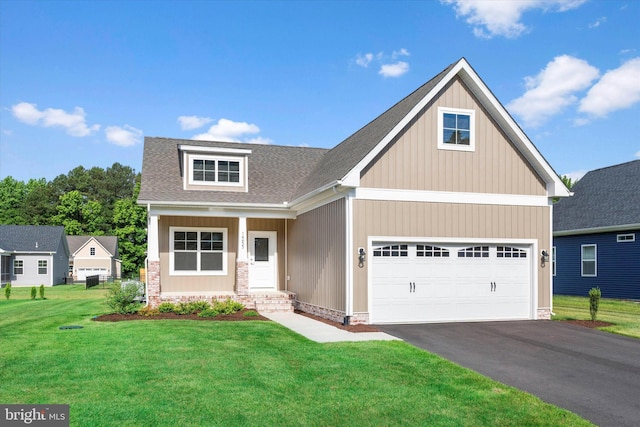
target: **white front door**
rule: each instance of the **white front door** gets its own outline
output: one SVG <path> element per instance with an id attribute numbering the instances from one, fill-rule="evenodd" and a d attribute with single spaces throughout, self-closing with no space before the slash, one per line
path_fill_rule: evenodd
<path id="1" fill-rule="evenodd" d="M 248 253 L 249 259 L 249 289 L 257 290 L 261 289 L 265 290 L 269 289 L 273 290 L 277 289 L 277 232 L 273 231 L 248 231 L 249 241 Z"/>

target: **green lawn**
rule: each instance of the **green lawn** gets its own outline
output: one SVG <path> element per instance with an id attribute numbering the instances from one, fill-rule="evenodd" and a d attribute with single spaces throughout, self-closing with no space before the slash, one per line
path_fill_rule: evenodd
<path id="1" fill-rule="evenodd" d="M 0 299 L 0 403 L 70 403 L 71 426 L 186 426 L 241 425 L 328 426 L 346 425 L 453 426 L 523 426 L 592 425 L 574 414 L 545 403 L 535 397 L 493 381 L 402 342 L 371 342 L 319 344 L 308 340 L 273 322 L 159 321 L 135 321 L 115 323 L 93 322 L 90 317 L 107 311 L 103 301 L 104 290 L 85 290 L 80 286 L 46 288 L 46 300 L 29 300 L 29 289 L 14 289 L 11 300 Z M 82 325 L 84 329 L 60 330 L 62 325 Z"/>
<path id="2" fill-rule="evenodd" d="M 597 320 L 613 323 L 612 326 L 600 328 L 601 330 L 631 337 L 640 338 L 640 303 L 630 301 L 611 299 L 601 299 L 597 316 Z M 553 299 L 554 320 L 591 320 L 589 308 L 589 301 L 588 297 L 563 296 L 556 295 Z"/>

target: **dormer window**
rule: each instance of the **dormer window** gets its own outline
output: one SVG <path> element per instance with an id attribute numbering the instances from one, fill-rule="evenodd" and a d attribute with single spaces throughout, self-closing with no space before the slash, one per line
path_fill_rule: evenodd
<path id="1" fill-rule="evenodd" d="M 195 183 L 199 182 L 208 183 L 240 183 L 240 160 L 227 160 L 213 159 L 197 158 L 193 157 L 192 181 Z"/>
<path id="2" fill-rule="evenodd" d="M 183 160 L 184 189 L 189 190 L 241 191 L 247 191 L 248 156 L 252 150 L 220 147 L 190 146 L 179 146 Z"/>
<path id="3" fill-rule="evenodd" d="M 475 110 L 470 110 L 458 109 L 438 107 L 438 148 L 441 149 L 463 151 L 475 151 Z"/>

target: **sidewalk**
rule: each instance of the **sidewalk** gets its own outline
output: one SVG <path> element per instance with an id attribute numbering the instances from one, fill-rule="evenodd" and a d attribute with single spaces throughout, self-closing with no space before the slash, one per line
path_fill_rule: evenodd
<path id="1" fill-rule="evenodd" d="M 401 340 L 398 338 L 383 332 L 367 332 L 355 333 L 347 331 L 293 312 L 275 312 L 273 313 L 260 313 L 264 316 L 275 322 L 276 322 L 309 339 L 319 343 L 336 342 L 362 341 L 379 340 Z"/>

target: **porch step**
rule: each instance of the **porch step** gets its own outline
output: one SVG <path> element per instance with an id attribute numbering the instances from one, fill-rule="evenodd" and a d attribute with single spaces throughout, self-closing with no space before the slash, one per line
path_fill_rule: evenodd
<path id="1" fill-rule="evenodd" d="M 263 313 L 274 312 L 294 312 L 294 306 L 295 294 L 287 292 L 270 292 L 268 293 L 252 293 L 244 297 L 246 300 L 245 306 L 252 307 L 259 312 Z"/>

